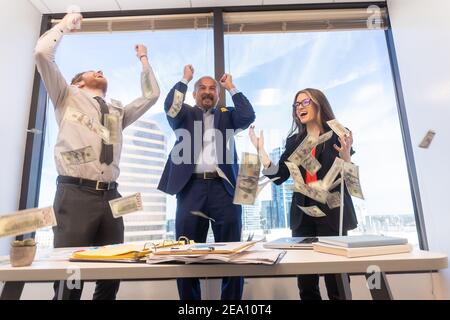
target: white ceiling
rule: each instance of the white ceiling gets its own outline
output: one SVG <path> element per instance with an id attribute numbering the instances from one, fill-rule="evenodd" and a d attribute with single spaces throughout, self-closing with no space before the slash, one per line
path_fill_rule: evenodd
<path id="1" fill-rule="evenodd" d="M 60 13 L 67 12 L 69 7 L 78 7 L 81 12 L 98 11 L 113 11 L 128 10 L 151 9 L 176 8 L 207 7 L 222 6 L 263 5 L 286 4 L 321 3 L 329 3 L 358 2 L 361 0 L 94 0 L 29 0 L 41 13 Z M 368 0 L 373 2 L 377 0 Z"/>

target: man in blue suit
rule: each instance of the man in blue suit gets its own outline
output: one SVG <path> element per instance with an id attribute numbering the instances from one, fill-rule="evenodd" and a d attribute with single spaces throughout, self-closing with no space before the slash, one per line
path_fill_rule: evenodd
<path id="1" fill-rule="evenodd" d="M 234 134 L 241 130 L 245 130 L 255 119 L 255 114 L 252 106 L 245 96 L 234 87 L 231 75 L 226 74 L 218 81 L 208 76 L 201 77 L 195 84 L 193 94 L 196 104 L 194 108 L 184 103 L 188 83 L 193 79 L 194 70 L 190 64 L 184 67 L 183 79 L 172 88 L 165 101 L 165 109 L 168 121 L 176 135 L 177 140 L 170 154 L 160 181 L 158 189 L 169 194 L 177 194 L 176 237 L 185 236 L 197 242 L 206 242 L 209 220 L 192 214 L 193 211 L 201 211 L 214 220 L 212 228 L 216 242 L 241 241 L 242 217 L 242 207 L 233 203 L 234 189 L 238 172 L 238 165 L 234 139 Z M 197 278 L 177 279 L 180 299 L 201 300 L 200 282 Z M 222 299 L 241 299 L 243 288 L 243 277 L 229 277 L 222 280 Z M 217 107 L 221 87 L 227 90 L 232 97 L 234 107 Z"/>

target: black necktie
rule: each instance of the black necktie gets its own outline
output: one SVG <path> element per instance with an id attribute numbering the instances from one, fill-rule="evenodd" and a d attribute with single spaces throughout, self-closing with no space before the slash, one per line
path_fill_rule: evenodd
<path id="1" fill-rule="evenodd" d="M 111 144 L 105 144 L 105 140 L 102 140 L 102 147 L 100 157 L 100 163 L 107 163 L 105 164 L 109 165 L 112 163 L 113 159 L 113 145 Z M 110 113 L 109 112 L 109 111 L 106 103 L 103 98 L 102 98 L 98 96 L 94 97 L 98 102 L 101 110 L 101 121 L 102 125 L 105 125 L 105 115 Z"/>

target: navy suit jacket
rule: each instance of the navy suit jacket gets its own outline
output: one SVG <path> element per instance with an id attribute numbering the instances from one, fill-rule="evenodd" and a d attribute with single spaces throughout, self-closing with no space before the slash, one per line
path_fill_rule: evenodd
<path id="1" fill-rule="evenodd" d="M 186 186 L 195 170 L 195 164 L 200 153 L 203 139 L 203 110 L 198 107 L 192 107 L 184 103 L 182 104 L 181 108 L 175 116 L 169 114 L 174 99 L 175 89 L 183 94 L 183 102 L 187 90 L 187 85 L 182 82 L 178 82 L 171 90 L 166 98 L 164 106 L 169 124 L 174 131 L 177 139 L 173 148 L 170 153 L 157 189 L 172 195 L 177 194 Z M 223 180 L 224 185 L 227 191 L 230 195 L 234 195 L 234 188 L 239 167 L 235 146 L 233 130 L 245 130 L 255 119 L 255 114 L 252 106 L 248 100 L 240 91 L 232 96 L 235 107 L 217 107 L 214 111 L 214 127 L 217 131 L 215 137 L 217 158 L 219 162 L 218 166 L 224 172 L 228 179 L 233 185 L 232 187 L 227 181 Z M 221 133 L 222 137 L 217 133 Z"/>

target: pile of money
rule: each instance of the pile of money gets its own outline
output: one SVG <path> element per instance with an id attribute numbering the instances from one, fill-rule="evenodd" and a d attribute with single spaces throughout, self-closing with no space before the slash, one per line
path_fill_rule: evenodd
<path id="1" fill-rule="evenodd" d="M 141 196 L 140 192 L 132 195 L 125 197 L 120 198 L 109 201 L 110 209 L 111 207 L 112 214 L 116 219 L 126 214 L 144 210 L 143 209 Z"/>
<path id="2" fill-rule="evenodd" d="M 19 211 L 15 213 L 2 216 L 0 216 L 0 237 L 9 236 L 15 236 L 24 234 L 36 231 L 36 230 L 44 227 L 55 226 L 57 225 L 57 223 L 53 207 L 47 207 L 45 208 L 38 208 Z"/>
<path id="3" fill-rule="evenodd" d="M 244 152 L 242 155 L 242 162 L 240 166 L 238 177 L 237 177 L 235 193 L 233 202 L 234 204 L 253 205 L 255 204 L 258 187 L 259 177 L 261 165 L 257 154 L 253 154 Z"/>
<path id="4" fill-rule="evenodd" d="M 319 138 L 309 135 L 308 134 L 301 143 L 289 157 L 288 161 L 293 163 L 298 166 L 300 165 L 304 167 L 310 174 L 314 175 L 321 168 L 321 164 L 319 162 L 311 153 L 312 149 L 319 144 L 324 142 L 328 140 L 332 137 L 332 130 L 326 133 L 318 137 Z"/>
<path id="5" fill-rule="evenodd" d="M 91 162 L 96 160 L 97 158 L 96 154 L 91 146 L 87 146 L 87 147 L 75 150 L 65 152 L 61 152 L 61 156 L 65 163 L 70 166 L 74 165 L 78 165 Z"/>
<path id="6" fill-rule="evenodd" d="M 175 89 L 174 94 L 173 102 L 170 108 L 167 113 L 167 115 L 173 118 L 175 118 L 181 110 L 184 99 L 184 94 L 181 92 Z"/>

